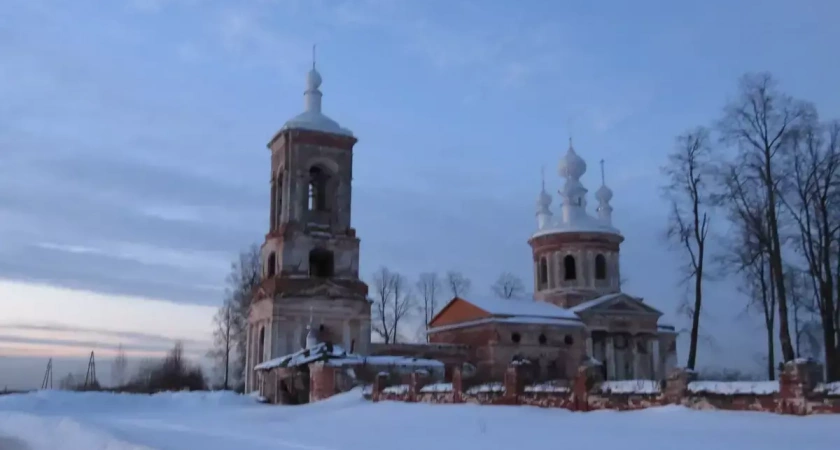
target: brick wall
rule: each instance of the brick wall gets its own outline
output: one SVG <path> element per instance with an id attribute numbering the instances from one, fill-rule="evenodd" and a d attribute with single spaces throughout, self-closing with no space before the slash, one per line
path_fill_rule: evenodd
<path id="1" fill-rule="evenodd" d="M 322 362 L 314 363 L 309 366 L 310 374 L 310 382 L 309 403 L 329 398 L 337 393 L 336 386 L 336 369 L 326 365 Z"/>
<path id="2" fill-rule="evenodd" d="M 757 389 L 743 390 L 749 383 L 708 382 L 693 384 L 695 376 L 694 372 L 678 369 L 671 373 L 663 384 L 646 380 L 624 382 L 602 382 L 597 379 L 599 371 L 589 366 L 581 367 L 575 379 L 568 386 L 544 384 L 529 385 L 522 382 L 522 374 L 517 366 L 508 367 L 502 382 L 488 383 L 463 390 L 460 371 L 453 373 L 452 384 L 439 383 L 427 384 L 417 377 L 412 377 L 407 384 L 396 386 L 385 386 L 385 378 L 377 379 L 370 396 L 373 401 L 411 401 L 431 403 L 469 403 L 493 405 L 521 405 L 562 408 L 577 411 L 589 411 L 602 409 L 631 410 L 674 404 L 697 409 L 710 409 L 756 411 L 801 415 L 833 413 L 840 414 L 840 392 L 827 388 L 814 379 L 814 374 L 819 373 L 813 362 L 798 361 L 785 364 L 776 389 L 767 389 L 773 382 L 756 382 Z"/>

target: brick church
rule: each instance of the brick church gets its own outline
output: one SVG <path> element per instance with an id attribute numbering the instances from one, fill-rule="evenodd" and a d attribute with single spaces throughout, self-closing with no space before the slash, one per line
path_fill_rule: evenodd
<path id="1" fill-rule="evenodd" d="M 455 298 L 448 302 L 429 323 L 427 344 L 379 344 L 371 342 L 371 302 L 367 295 L 368 287 L 359 277 L 360 240 L 351 224 L 351 198 L 354 134 L 321 112 L 321 76 L 313 65 L 307 76 L 303 112 L 287 121 L 267 144 L 271 154 L 269 229 L 261 249 L 263 281 L 255 291 L 249 320 L 246 362 L 246 392 L 258 390 L 272 401 L 281 402 L 296 383 L 300 389 L 309 390 L 309 380 L 298 377 L 315 363 L 342 367 L 351 378 L 364 367 L 416 370 L 420 368 L 443 378 L 452 367 L 468 365 L 487 377 L 498 377 L 513 360 L 529 361 L 542 378 L 569 380 L 584 361 L 600 364 L 607 379 L 663 379 L 667 370 L 676 365 L 675 328 L 660 323 L 661 313 L 638 297 L 620 291 L 619 249 L 624 238 L 611 222 L 611 191 L 603 183 L 594 197 L 598 200 L 595 217 L 587 212 L 586 189 L 579 180 L 588 167 L 571 145 L 560 161 L 559 174 L 566 180 L 560 192 L 562 213 L 555 218 L 551 210 L 552 196 L 545 191 L 545 179 L 537 203 L 537 229 L 528 240 L 533 252 L 535 294 L 532 300 Z M 342 389 L 334 382 L 328 390 Z"/>

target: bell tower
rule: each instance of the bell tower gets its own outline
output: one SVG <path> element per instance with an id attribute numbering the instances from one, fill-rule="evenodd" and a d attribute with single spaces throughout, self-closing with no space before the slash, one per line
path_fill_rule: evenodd
<path id="1" fill-rule="evenodd" d="M 261 249 L 262 281 L 253 298 L 249 320 L 246 389 L 255 389 L 254 366 L 264 361 L 300 350 L 312 339 L 343 347 L 347 352 L 366 354 L 370 344 L 370 305 L 367 286 L 359 277 L 359 257 L 360 241 L 351 225 L 351 193 L 353 150 L 357 140 L 350 131 L 322 113 L 320 88 L 322 79 L 314 64 L 307 75 L 304 96 L 304 111 L 286 122 L 267 144 L 271 157 L 269 184 L 270 199 L 268 231 Z"/>

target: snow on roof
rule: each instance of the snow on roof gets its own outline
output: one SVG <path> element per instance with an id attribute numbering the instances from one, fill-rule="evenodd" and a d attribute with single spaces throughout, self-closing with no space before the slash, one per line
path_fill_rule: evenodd
<path id="1" fill-rule="evenodd" d="M 582 303 L 574 307 L 570 308 L 570 311 L 574 313 L 580 312 L 602 304 L 622 296 L 626 296 L 631 297 L 628 295 L 620 292 L 618 293 L 608 294 Z"/>
<path id="2" fill-rule="evenodd" d="M 532 299 L 524 300 L 501 299 L 495 298 L 484 298 L 482 299 L 462 299 L 495 316 L 523 316 L 580 320 L 575 314 L 564 308 L 546 302 L 533 300 Z"/>
<path id="3" fill-rule="evenodd" d="M 317 361 L 323 361 L 334 358 L 343 358 L 349 356 L 342 347 L 335 345 L 331 345 L 324 343 L 319 343 L 310 349 L 303 349 L 291 354 L 265 361 L 255 366 L 254 370 L 266 370 L 281 367 L 294 367 L 311 363 Z"/>
<path id="4" fill-rule="evenodd" d="M 578 319 L 555 318 L 545 317 L 536 317 L 515 316 L 511 317 L 493 317 L 463 322 L 428 328 L 427 333 L 439 332 L 449 330 L 475 326 L 491 323 L 524 324 L 531 324 L 553 326 L 576 327 L 584 327 L 583 322 Z"/>
<path id="5" fill-rule="evenodd" d="M 310 349 L 304 349 L 291 354 L 269 360 L 255 366 L 254 370 L 267 370 L 280 367 L 296 367 L 318 361 L 327 361 L 327 364 L 334 367 L 364 365 L 411 367 L 438 368 L 445 366 L 442 362 L 436 360 L 398 356 L 364 356 L 347 353 L 341 346 L 319 343 Z"/>
<path id="6" fill-rule="evenodd" d="M 585 215 L 572 222 L 555 222 L 542 229 L 532 234 L 531 238 L 552 234 L 585 232 L 614 234 L 615 235 L 621 236 L 620 231 L 616 228 L 597 219 L 588 215 Z"/>
<path id="7" fill-rule="evenodd" d="M 369 356 L 349 355 L 344 358 L 338 358 L 330 360 L 328 364 L 332 366 L 361 365 L 388 366 L 399 366 L 406 367 L 410 366 L 419 367 L 444 367 L 443 363 L 437 360 L 399 356 L 390 356 L 386 355 L 378 356 Z"/>
<path id="8" fill-rule="evenodd" d="M 304 129 L 348 136 L 353 136 L 353 133 L 349 130 L 340 126 L 337 122 L 322 113 L 313 111 L 304 111 L 304 112 L 287 121 L 280 130 L 293 129 Z"/>
<path id="9" fill-rule="evenodd" d="M 745 394 L 754 395 L 769 395 L 779 392 L 779 382 L 777 381 L 696 381 L 688 383 L 688 390 L 690 393 L 697 394 L 703 393 L 707 394 L 730 395 L 741 395 Z"/>
<path id="10" fill-rule="evenodd" d="M 604 381 L 599 388 L 602 393 L 623 394 L 659 394 L 661 391 L 661 386 L 658 381 L 650 380 L 621 380 L 617 381 Z"/>

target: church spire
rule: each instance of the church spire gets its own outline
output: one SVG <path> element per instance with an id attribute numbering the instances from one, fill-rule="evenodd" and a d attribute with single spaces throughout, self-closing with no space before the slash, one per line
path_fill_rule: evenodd
<path id="1" fill-rule="evenodd" d="M 551 196 L 547 192 L 545 188 L 545 168 L 543 165 L 541 173 L 541 191 L 538 198 L 537 205 L 537 211 L 538 229 L 544 229 L 550 226 L 552 214 L 550 207 L 552 200 Z"/>
<path id="2" fill-rule="evenodd" d="M 599 203 L 597 210 L 599 219 L 604 223 L 611 226 L 611 217 L 612 209 L 610 202 L 613 196 L 613 192 L 605 185 L 604 162 L 602 158 L 600 162 L 602 184 L 596 193 L 595 196 Z"/>
<path id="3" fill-rule="evenodd" d="M 321 76 L 317 70 L 315 56 L 316 46 L 313 44 L 312 51 L 312 67 L 307 76 L 307 87 L 304 93 L 305 103 L 305 112 L 316 113 L 321 114 L 321 102 L 322 94 L 319 88 L 322 82 Z"/>

